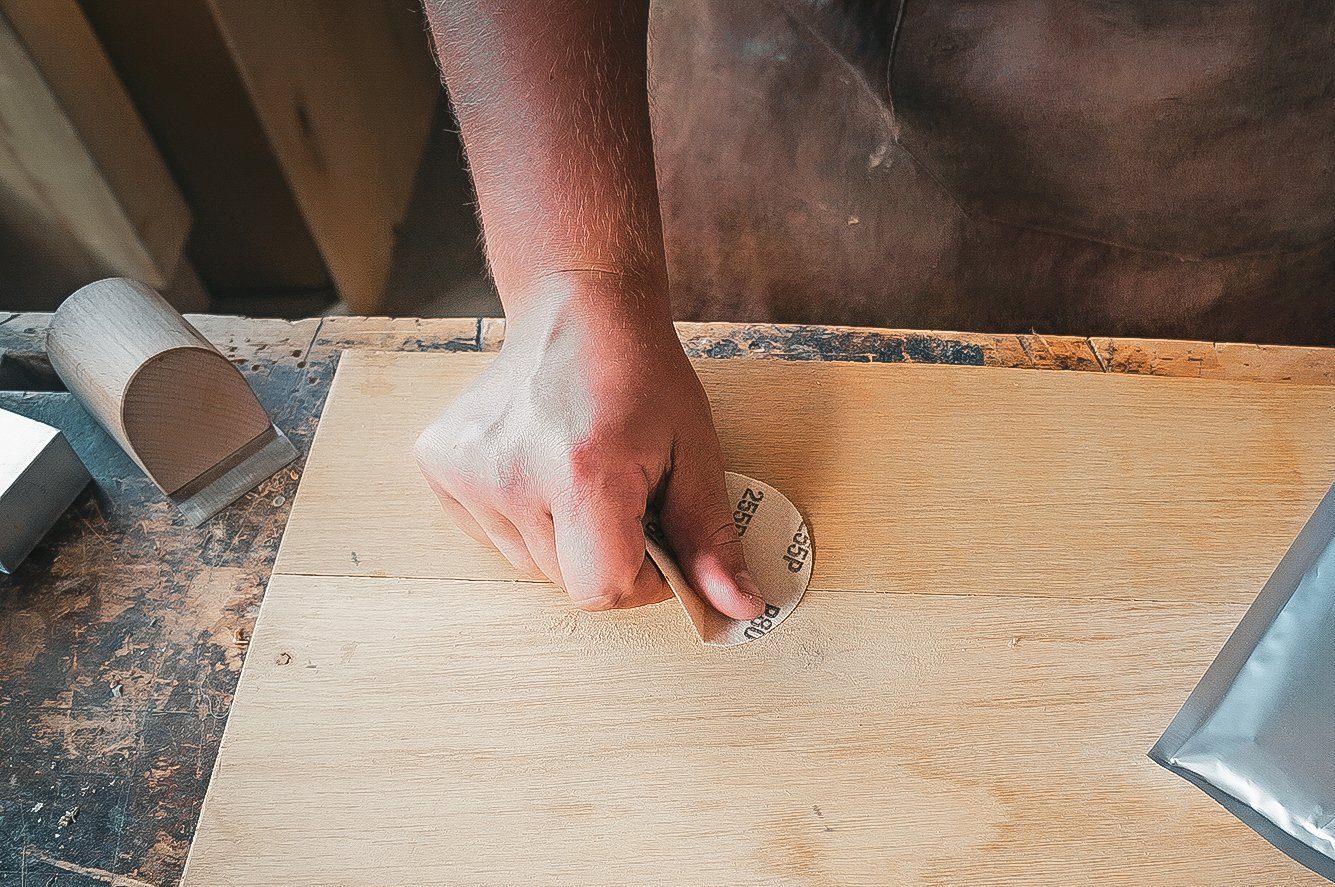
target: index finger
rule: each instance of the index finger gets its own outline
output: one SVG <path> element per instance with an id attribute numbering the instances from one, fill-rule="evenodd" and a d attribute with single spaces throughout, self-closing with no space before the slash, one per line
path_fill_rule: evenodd
<path id="1" fill-rule="evenodd" d="M 642 484 L 611 481 L 584 486 L 565 495 L 551 504 L 559 568 L 568 593 L 577 606 L 587 610 L 601 610 L 629 607 L 663 600 L 671 594 L 661 576 L 646 556 L 643 521 L 647 493 Z"/>

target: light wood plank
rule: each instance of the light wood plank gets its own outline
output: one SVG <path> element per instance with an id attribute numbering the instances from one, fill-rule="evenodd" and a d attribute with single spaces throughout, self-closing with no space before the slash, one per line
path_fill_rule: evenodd
<path id="1" fill-rule="evenodd" d="M 258 4 L 244 0 L 208 0 L 281 168 L 343 299 L 358 313 L 373 313 L 381 303 L 394 240 L 394 229 L 405 211 L 420 157 L 441 90 L 419 5 L 389 0 L 288 0 L 279 4 Z"/>
<path id="2" fill-rule="evenodd" d="M 1335 391 L 1330 388 L 935 366 L 706 361 L 696 363 L 713 403 L 728 466 L 784 490 L 808 519 L 818 547 L 811 593 L 834 590 L 1245 602 L 1254 595 L 1335 475 Z M 412 463 L 411 443 L 440 407 L 491 355 L 344 354 L 275 569 L 284 573 L 436 578 L 511 579 L 511 567 L 448 523 Z"/>
<path id="3" fill-rule="evenodd" d="M 724 654 L 701 647 L 676 604 L 611 614 L 574 613 L 555 590 L 516 583 L 277 576 L 269 586 L 186 873 L 186 885 L 569 884 L 1203 884 L 1320 883 L 1187 784 L 1154 766 L 1144 754 L 1243 610 L 1196 603 L 1077 601 L 999 596 L 811 594 L 779 633 Z"/>
<path id="4" fill-rule="evenodd" d="M 509 580 L 509 568 L 445 528 L 407 453 L 418 428 L 490 355 L 344 354 L 253 639 L 187 871 L 186 884 L 977 884 L 1320 883 L 1189 785 L 1152 765 L 1146 751 L 1213 657 L 1256 591 L 1228 570 L 1267 571 L 1326 484 L 1335 392 L 1320 388 L 938 367 L 701 361 L 730 465 L 773 482 L 803 508 L 816 538 L 819 585 L 778 632 L 725 654 L 701 647 L 675 604 L 601 615 L 574 612 L 558 588 Z"/>
<path id="5" fill-rule="evenodd" d="M 1261 378 L 1279 382 L 1331 385 L 1335 383 L 1335 359 L 1329 348 L 1286 346 L 1244 343 L 1215 343 L 1191 341 L 1092 337 L 1089 341 L 1108 371 L 1169 376 L 1188 376 L 1204 378 Z"/>
<path id="6" fill-rule="evenodd" d="M 311 354 L 335 359 L 343 350 L 454 352 L 476 350 L 479 344 L 478 320 L 471 318 L 408 318 L 331 316 L 323 319 Z"/>
<path id="7" fill-rule="evenodd" d="M 676 322 L 677 334 L 689 353 L 721 359 L 766 359 L 952 363 L 969 364 L 976 355 L 982 366 L 1128 374 L 1335 386 L 1335 349 L 1307 346 L 1291 346 L 1175 340 L 988 333 L 794 324 Z M 504 340 L 504 318 L 484 318 L 480 320 L 481 351 L 497 351 Z M 888 346 L 901 352 L 889 361 L 882 353 Z M 382 347 L 395 351 L 392 340 Z M 956 352 L 944 360 L 942 352 Z"/>

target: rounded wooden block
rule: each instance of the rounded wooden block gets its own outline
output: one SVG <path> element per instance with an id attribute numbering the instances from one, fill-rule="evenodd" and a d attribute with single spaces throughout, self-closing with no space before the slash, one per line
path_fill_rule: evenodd
<path id="1" fill-rule="evenodd" d="M 151 288 L 132 280 L 112 278 L 80 288 L 63 303 L 52 318 L 47 347 L 53 367 L 71 391 L 165 493 L 176 493 L 270 431 L 271 421 L 238 370 Z"/>

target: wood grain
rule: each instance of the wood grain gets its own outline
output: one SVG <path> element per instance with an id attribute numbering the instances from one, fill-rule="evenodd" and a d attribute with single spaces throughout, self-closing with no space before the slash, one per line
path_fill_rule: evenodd
<path id="1" fill-rule="evenodd" d="M 1217 651 L 1256 590 L 1231 571 L 1267 572 L 1331 474 L 1335 391 L 1320 388 L 932 367 L 701 361 L 730 465 L 773 482 L 803 508 L 818 543 L 814 588 L 788 622 L 764 641 L 723 653 L 701 647 L 675 604 L 603 615 L 574 612 L 558 588 L 514 580 L 507 567 L 443 525 L 407 453 L 417 429 L 489 356 L 346 354 L 339 368 L 263 606 L 186 871 L 186 884 L 594 884 L 1319 883 L 1206 798 L 1153 765 L 1144 754 Z"/>
<path id="2" fill-rule="evenodd" d="M 206 0 L 173 0 L 169 5 L 119 0 L 78 0 L 172 168 L 183 192 L 189 195 L 194 218 L 189 247 L 190 258 L 214 295 L 225 304 L 230 297 L 290 290 L 294 293 L 331 287 L 329 275 L 275 157 L 236 66 Z"/>
<path id="3" fill-rule="evenodd" d="M 889 329 L 827 325 L 677 322 L 676 330 L 689 355 L 719 359 L 774 359 L 804 361 L 904 362 L 1056 370 L 1315 385 L 1335 385 L 1335 360 L 1328 348 L 1182 340 L 1093 337 L 1063 335 L 982 333 L 958 331 Z M 497 351 L 504 340 L 504 318 L 485 318 L 480 321 L 480 350 Z M 374 329 L 380 318 L 344 318 L 346 324 L 365 323 Z M 393 340 L 386 341 L 383 350 L 396 350 Z"/>
<path id="4" fill-rule="evenodd" d="M 47 252 L 66 252 L 64 268 L 51 271 L 85 272 L 89 267 L 134 277 L 164 288 L 181 274 L 182 250 L 191 226 L 191 214 L 154 143 L 78 4 L 72 0 L 47 0 L 41 3 L 0 0 L 0 73 L 6 84 L 0 96 L 0 182 L 4 187 L 0 219 L 22 232 L 50 232 Z M 202 307 L 198 292 L 181 286 L 187 307 Z"/>
<path id="5" fill-rule="evenodd" d="M 26 872 L 38 884 L 75 877 L 51 865 L 82 865 L 163 887 L 178 884 L 264 590 L 297 487 L 300 465 L 293 464 L 203 527 L 191 529 L 66 393 L 43 389 L 51 375 L 42 351 L 50 315 L 0 312 L 0 390 L 0 405 L 62 428 L 96 477 L 103 496 L 86 495 L 59 522 L 16 576 L 0 577 L 0 683 L 7 689 L 0 729 L 0 784 L 7 787 L 7 802 L 0 802 L 0 834 L 18 838 L 0 842 L 0 883 Z M 190 314 L 186 318 L 244 372 L 266 408 L 303 453 L 307 450 L 342 348 L 418 351 L 454 351 L 499 346 L 499 320 L 332 318 L 291 322 Z M 986 365 L 1100 370 L 1089 351 L 1079 364 L 1032 363 L 1017 338 L 966 333 L 757 324 L 681 325 L 677 326 L 690 354 L 760 362 L 952 360 L 978 348 Z M 1251 358 L 1219 364 L 1219 374 L 1240 381 L 1319 380 L 1320 367 L 1335 368 L 1335 351 L 1248 346 Z M 1116 354 L 1142 354 L 1148 361 L 1112 361 L 1108 371 L 1196 375 L 1194 356 L 1236 346 L 1118 339 Z M 1076 353 L 1084 338 L 1044 336 L 1053 354 Z M 51 826 L 75 804 L 82 808 L 75 829 L 55 831 Z M 1037 336 L 1025 336 L 1036 358 L 1047 354 Z M 1251 882 L 1284 883 L 1284 873 Z M 903 343 L 902 356 L 885 343 Z M 1315 375 L 1291 372 L 1299 364 Z M 25 377 L 25 365 L 41 371 Z"/>
<path id="6" fill-rule="evenodd" d="M 1091 337 L 1088 341 L 1106 371 L 1151 375 L 1230 379 L 1263 378 L 1277 382 L 1296 382 L 1302 384 L 1335 384 L 1335 360 L 1331 360 L 1330 349 L 1280 346 L 1248 343 L 1221 343 L 1121 338 Z"/>
<path id="7" fill-rule="evenodd" d="M 906 592 L 1245 602 L 1253 597 L 1335 474 L 1335 389 L 1316 387 L 1157 379 L 1107 374 L 1023 372 L 939 366 L 700 361 L 696 365 L 713 400 L 728 467 L 771 484 L 788 494 L 811 524 L 818 552 L 811 588 Z M 347 353 L 325 410 L 276 570 L 297 574 L 486 579 L 513 579 L 509 564 L 448 524 L 420 477 L 410 453 L 412 442 L 442 404 L 491 357 Z"/>
<path id="8" fill-rule="evenodd" d="M 48 348 L 53 367 L 80 401 L 165 493 L 175 493 L 264 436 L 272 437 L 270 419 L 237 369 L 151 289 L 135 281 L 114 278 L 87 284 L 69 297 L 55 315 L 48 338 Z"/>
<path id="9" fill-rule="evenodd" d="M 42 71 L 43 76 L 118 199 L 160 279 L 145 279 L 150 285 L 164 286 L 178 264 L 191 226 L 191 214 L 162 157 L 77 0 L 45 0 L 41 3 L 0 0 L 0 11 L 7 18 Z"/>
<path id="10" fill-rule="evenodd" d="M 394 240 L 394 227 L 401 221 L 441 89 L 438 74 L 429 50 L 420 6 L 391 0 L 289 0 L 280 4 L 256 4 L 242 0 L 208 0 L 277 160 L 343 299 L 358 313 L 371 313 L 381 304 Z"/>
<path id="11" fill-rule="evenodd" d="M 1192 884 L 1318 882 L 1184 782 L 1158 769 L 1143 755 L 1243 609 L 1193 603 L 1080 601 L 996 596 L 813 594 L 773 637 L 723 654 L 702 649 L 675 603 L 602 617 L 572 612 L 556 591 L 511 583 L 276 576 L 267 592 L 186 872 L 185 884 L 759 884 Z"/>

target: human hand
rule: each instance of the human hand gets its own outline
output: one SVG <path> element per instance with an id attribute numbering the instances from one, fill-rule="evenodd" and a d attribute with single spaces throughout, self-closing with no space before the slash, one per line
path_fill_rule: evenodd
<path id="1" fill-rule="evenodd" d="M 761 614 L 764 604 L 746 567 L 725 487 L 721 454 L 706 396 L 669 323 L 643 330 L 581 312 L 567 300 L 555 300 L 562 306 L 539 317 L 535 312 L 509 323 L 501 353 L 420 436 L 415 451 L 420 468 L 447 513 L 473 538 L 496 547 L 521 573 L 563 586 L 577 606 L 590 611 L 639 606 L 665 600 L 672 594 L 645 551 L 643 520 L 647 506 L 657 508 L 659 524 L 686 579 L 721 613 L 743 621 Z"/>

